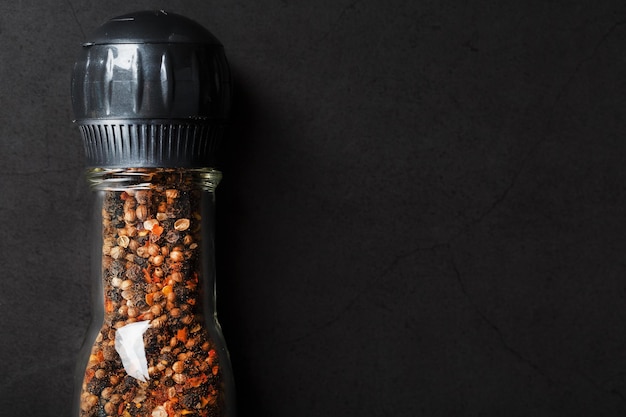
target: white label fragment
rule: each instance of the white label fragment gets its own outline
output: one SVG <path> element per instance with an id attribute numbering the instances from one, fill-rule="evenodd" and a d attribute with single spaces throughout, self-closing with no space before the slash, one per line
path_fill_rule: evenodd
<path id="1" fill-rule="evenodd" d="M 121 359 L 126 372 L 131 376 L 145 383 L 149 379 L 145 347 L 143 339 L 143 335 L 149 326 L 149 321 L 140 321 L 123 326 L 116 331 L 115 340 L 115 348 Z"/>

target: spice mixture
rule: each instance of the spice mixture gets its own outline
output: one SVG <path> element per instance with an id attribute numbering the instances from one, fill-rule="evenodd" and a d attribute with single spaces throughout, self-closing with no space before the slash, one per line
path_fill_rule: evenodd
<path id="1" fill-rule="evenodd" d="M 103 221 L 102 273 L 104 297 L 104 322 L 92 348 L 84 377 L 80 399 L 82 417 L 120 416 L 125 417 L 220 417 L 224 408 L 224 395 L 217 349 L 206 328 L 202 308 L 203 293 L 199 275 L 200 212 L 199 207 L 200 191 L 191 183 L 174 174 L 163 174 L 163 178 L 140 187 L 127 188 L 123 191 L 104 191 Z"/>

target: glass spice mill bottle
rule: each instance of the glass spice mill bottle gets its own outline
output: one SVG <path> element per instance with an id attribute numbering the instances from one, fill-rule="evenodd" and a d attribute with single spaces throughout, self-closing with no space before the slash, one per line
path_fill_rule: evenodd
<path id="1" fill-rule="evenodd" d="M 214 224 L 214 191 L 222 175 L 214 167 L 216 146 L 221 138 L 230 103 L 230 76 L 222 45 L 211 33 L 190 19 L 162 11 L 144 11 L 113 18 L 96 30 L 84 44 L 74 67 L 72 82 L 72 99 L 75 118 L 84 142 L 89 180 L 94 193 L 92 272 L 93 302 L 92 322 L 77 366 L 74 417 L 173 417 L 231 417 L 235 415 L 233 380 L 228 354 L 215 313 Z"/>

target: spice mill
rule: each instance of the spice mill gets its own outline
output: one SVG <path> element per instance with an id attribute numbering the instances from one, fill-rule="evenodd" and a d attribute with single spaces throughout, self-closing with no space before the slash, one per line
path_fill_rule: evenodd
<path id="1" fill-rule="evenodd" d="M 235 415 L 233 380 L 228 353 L 215 313 L 214 196 L 221 174 L 215 167 L 215 155 L 229 112 L 231 93 L 229 70 L 222 45 L 208 30 L 186 17 L 163 11 L 143 11 L 113 18 L 97 29 L 83 44 L 74 67 L 71 87 L 74 116 L 84 143 L 88 180 L 93 191 L 92 240 L 92 321 L 77 362 L 74 417 L 231 417 Z"/>

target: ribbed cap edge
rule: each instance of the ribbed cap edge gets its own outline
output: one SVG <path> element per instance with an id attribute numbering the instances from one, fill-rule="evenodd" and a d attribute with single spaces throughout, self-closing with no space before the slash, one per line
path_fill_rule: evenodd
<path id="1" fill-rule="evenodd" d="M 78 122 L 84 145 L 87 167 L 113 168 L 122 167 L 171 167 L 192 168 L 213 166 L 216 150 L 223 135 L 224 124 L 187 121 L 165 120 L 160 121 L 124 120 L 117 121 L 113 120 L 82 120 Z"/>

